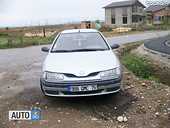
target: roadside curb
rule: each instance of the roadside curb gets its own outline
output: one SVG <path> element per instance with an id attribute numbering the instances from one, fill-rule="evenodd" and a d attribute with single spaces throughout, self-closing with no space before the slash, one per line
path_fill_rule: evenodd
<path id="1" fill-rule="evenodd" d="M 163 53 L 150 49 L 146 47 L 145 46 L 143 43 L 143 49 L 148 52 L 153 54 L 157 54 L 157 55 L 165 58 L 170 59 L 170 55 L 169 54 Z"/>

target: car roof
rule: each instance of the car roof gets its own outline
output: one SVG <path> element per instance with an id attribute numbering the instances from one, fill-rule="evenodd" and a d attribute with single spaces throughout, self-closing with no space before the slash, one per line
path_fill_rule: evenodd
<path id="1" fill-rule="evenodd" d="M 93 29 L 71 29 L 69 30 L 65 30 L 60 33 L 64 33 L 62 34 L 67 33 L 76 33 L 81 32 L 85 33 L 94 32 L 99 32 L 97 30 Z"/>

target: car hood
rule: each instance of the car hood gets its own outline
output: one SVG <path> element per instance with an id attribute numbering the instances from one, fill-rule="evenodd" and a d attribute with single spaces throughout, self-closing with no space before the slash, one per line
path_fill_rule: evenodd
<path id="1" fill-rule="evenodd" d="M 104 51 L 86 52 L 81 52 L 63 53 L 49 53 L 47 56 L 43 66 L 43 71 L 55 72 L 60 73 L 64 73 L 73 74 L 77 76 L 86 76 L 90 74 L 91 73 L 112 69 L 120 66 L 119 61 L 114 53 L 110 50 L 111 51 Z"/>

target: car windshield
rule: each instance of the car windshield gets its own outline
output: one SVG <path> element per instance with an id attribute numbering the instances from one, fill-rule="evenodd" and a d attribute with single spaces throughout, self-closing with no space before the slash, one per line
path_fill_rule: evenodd
<path id="1" fill-rule="evenodd" d="M 101 34 L 97 32 L 89 33 L 85 33 L 79 32 L 81 33 L 66 33 L 60 34 L 60 35 L 56 41 L 52 49 L 52 52 L 72 52 L 95 51 L 105 50 L 109 50 L 109 48 L 105 41 L 101 35 Z"/>

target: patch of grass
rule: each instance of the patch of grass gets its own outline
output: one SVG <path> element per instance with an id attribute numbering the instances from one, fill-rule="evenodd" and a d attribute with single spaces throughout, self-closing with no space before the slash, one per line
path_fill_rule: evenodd
<path id="1" fill-rule="evenodd" d="M 24 37 L 23 41 L 28 44 L 35 45 L 42 45 L 51 43 L 53 39 L 52 37 Z"/>
<path id="2" fill-rule="evenodd" d="M 154 71 L 154 70 L 151 63 L 145 58 L 144 57 L 140 57 L 131 53 L 124 55 L 121 60 L 122 60 L 122 62 L 128 70 L 132 71 L 135 75 L 141 78 L 153 80 L 156 80 L 157 82 L 157 77 L 156 79 L 153 73 Z"/>
<path id="3" fill-rule="evenodd" d="M 52 42 L 54 38 L 54 36 L 48 37 L 32 37 L 16 36 L 0 35 L 0 49 L 12 48 L 16 48 L 29 46 L 34 45 L 41 45 L 48 44 L 52 43 Z"/>

